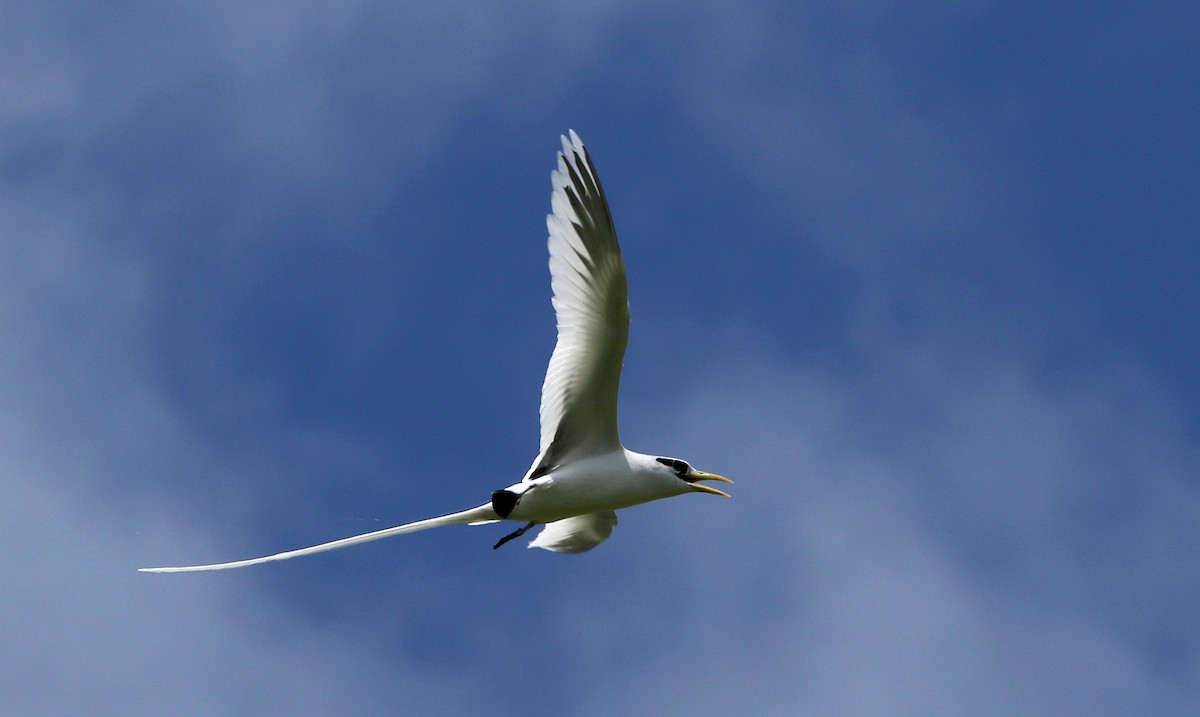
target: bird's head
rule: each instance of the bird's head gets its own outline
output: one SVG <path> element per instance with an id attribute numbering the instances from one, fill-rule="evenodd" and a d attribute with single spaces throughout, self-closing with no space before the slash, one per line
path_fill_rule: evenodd
<path id="1" fill-rule="evenodd" d="M 694 469 L 685 461 L 679 459 L 666 457 L 656 457 L 655 461 L 664 466 L 679 480 L 687 484 L 686 490 L 708 493 L 729 498 L 730 495 L 718 489 L 700 483 L 697 481 L 717 481 L 732 484 L 733 481 L 723 476 Z"/>

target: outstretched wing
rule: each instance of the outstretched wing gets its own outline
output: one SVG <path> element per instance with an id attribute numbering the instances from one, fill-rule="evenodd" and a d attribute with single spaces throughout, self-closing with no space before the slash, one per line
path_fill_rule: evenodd
<path id="1" fill-rule="evenodd" d="M 532 548 L 539 548 L 562 553 L 580 553 L 591 549 L 608 538 L 618 521 L 615 511 L 604 511 L 563 519 L 549 523 L 527 547 Z"/>
<path id="2" fill-rule="evenodd" d="M 558 337 L 544 381 L 540 408 L 541 430 L 540 452 L 544 454 L 552 444 L 564 454 L 583 455 L 620 449 L 617 425 L 617 398 L 621 367 L 628 338 L 629 312 L 626 274 L 610 212 L 595 169 L 578 135 L 572 129 L 569 140 L 564 136 L 557 170 L 552 173 L 552 213 L 547 217 L 549 262 Z"/>

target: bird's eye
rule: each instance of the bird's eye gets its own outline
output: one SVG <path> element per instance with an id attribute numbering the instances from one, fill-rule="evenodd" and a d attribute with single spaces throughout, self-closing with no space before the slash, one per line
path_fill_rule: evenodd
<path id="1" fill-rule="evenodd" d="M 662 464 L 670 468 L 682 477 L 690 472 L 690 466 L 684 461 L 671 458 L 659 457 L 655 459 Z"/>

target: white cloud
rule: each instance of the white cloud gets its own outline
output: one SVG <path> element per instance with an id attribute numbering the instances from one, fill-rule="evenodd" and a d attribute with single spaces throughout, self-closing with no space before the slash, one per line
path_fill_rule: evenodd
<path id="1" fill-rule="evenodd" d="M 285 469 L 285 459 L 264 448 L 261 457 L 212 441 L 180 414 L 155 377 L 144 341 L 154 298 L 151 262 L 102 250 L 70 216 L 55 216 L 52 231 L 43 225 L 35 234 L 45 241 L 6 243 L 0 270 L 0 332 L 5 348 L 0 366 L 0 430 L 5 448 L 0 463 L 0 570 L 7 577 L 0 586 L 0 689 L 14 714 L 280 714 L 380 713 L 385 706 L 426 714 L 464 713 L 480 696 L 453 672 L 395 659 L 385 625 L 404 635 L 403 622 L 382 613 L 329 622 L 291 610 L 271 584 L 250 573 L 236 580 L 166 581 L 134 571 L 152 556 L 222 554 L 244 549 L 255 533 L 251 517 L 261 515 L 260 475 Z M 240 486 L 217 510 L 172 490 L 219 480 Z M 300 462 L 326 450 L 347 457 L 356 452 L 328 445 L 337 437 L 323 436 L 291 454 Z M 268 416 L 276 409 L 268 402 L 246 409 Z M 8 216 L 30 219 L 15 206 Z M 303 515 L 303 502 L 287 508 Z"/>
<path id="2" fill-rule="evenodd" d="M 0 434 L 6 447 L 0 463 L 0 536 L 5 540 L 0 591 L 0 688 L 7 710 L 22 714 L 197 714 L 466 713 L 489 697 L 481 663 L 463 657 L 462 666 L 433 663 L 397 646 L 424 640 L 435 653 L 448 636 L 429 634 L 411 610 L 445 609 L 444 592 L 406 574 L 387 582 L 384 602 L 329 589 L 336 599 L 372 607 L 348 616 L 318 620 L 286 600 L 268 573 L 227 580 L 165 581 L 133 570 L 168 555 L 230 555 L 252 544 L 271 486 L 323 461 L 326 472 L 393 469 L 373 463 L 371 446 L 344 446 L 345 437 L 291 427 L 274 389 L 241 378 L 235 387 L 219 365 L 198 395 L 257 430 L 240 442 L 216 439 L 179 403 L 160 362 L 162 347 L 190 341 L 161 320 L 173 268 L 184 262 L 225 282 L 251 282 L 245 259 L 279 237 L 264 229 L 295 210 L 299 198 L 342 192 L 347 215 L 387 195 L 377 155 L 389 153 L 400 176 L 420 176 L 415 164 L 453 136 L 455 114 L 504 88 L 496 76 L 525 61 L 526 41 L 542 32 L 519 14 L 500 16 L 488 4 L 466 9 L 434 3 L 422 8 L 343 4 L 329 12 L 281 4 L 272 13 L 235 4 L 176 14 L 147 7 L 80 33 L 52 8 L 7 18 L 0 33 L 0 73 L 14 89 L 0 104 L 2 178 L 0 207 Z M 542 39 L 565 50 L 549 74 L 562 78 L 594 39 L 550 33 Z M 287 520 L 304 521 L 316 498 L 305 495 L 286 505 Z M 189 218 L 208 223 L 190 238 L 162 229 L 188 227 Z M 197 346 L 210 360 L 219 362 L 220 346 Z M 482 614 L 463 628 L 474 640 Z M 601 19 L 605 5 L 579 16 Z"/>
<path id="3" fill-rule="evenodd" d="M 857 377 L 752 351 L 718 360 L 679 400 L 651 419 L 639 412 L 631 433 L 654 445 L 675 445 L 686 458 L 737 479 L 733 501 L 673 501 L 627 514 L 619 540 L 671 551 L 657 572 L 615 589 L 638 595 L 653 595 L 657 585 L 687 584 L 670 622 L 640 626 L 655 633 L 652 649 L 616 668 L 636 687 L 596 700 L 589 713 L 650 707 L 707 715 L 749 709 L 758 714 L 1191 714 L 1198 705 L 1191 681 L 1197 658 L 1189 648 L 1164 661 L 1157 643 L 1171 639 L 1195 646 L 1197 622 L 1185 617 L 1200 582 L 1187 563 L 1200 539 L 1200 498 L 1189 478 L 1200 468 L 1166 401 L 1125 369 L 1097 372 L 1069 390 L 1041 384 L 1022 367 L 993 356 L 947 355 L 937 347 L 878 346 L 864 363 L 872 368 Z"/>
<path id="4" fill-rule="evenodd" d="M 489 5 L 341 5 L 209 6 L 189 18 L 147 16 L 80 38 L 48 14 L 36 32 L 0 29 L 0 72 L 16 89 L 0 103 L 5 168 L 0 249 L 0 474 L 2 557 L 0 687 L 8 708 L 23 714 L 304 714 L 400 712 L 536 714 L 568 699 L 579 712 L 814 714 L 1194 714 L 1196 703 L 1195 547 L 1200 543 L 1195 448 L 1178 430 L 1170 398 L 1132 368 L 1101 366 L 1061 387 L 1040 383 L 1018 349 L 989 353 L 951 335 L 897 346 L 863 310 L 856 369 L 804 363 L 764 348 L 725 356 L 664 407 L 625 403 L 630 445 L 673 452 L 739 480 L 732 502 L 697 495 L 626 512 L 613 541 L 573 563 L 534 553 L 470 556 L 404 552 L 405 569 L 338 584 L 337 567 L 321 566 L 322 600 L 292 594 L 280 571 L 164 580 L 131 571 L 152 556 L 236 557 L 263 538 L 252 519 L 274 508 L 273 524 L 309 521 L 320 507 L 306 495 L 280 509 L 268 499 L 297 471 L 354 456 L 356 474 L 394 471 L 355 439 L 290 426 L 274 389 L 214 371 L 198 395 L 262 431 L 235 448 L 193 424 L 156 375 L 156 341 L 187 338 L 156 334 L 166 264 L 193 256 L 153 230 L 164 214 L 213 220 L 201 257 L 231 282 L 255 283 L 246 257 L 280 238 L 264 230 L 304 198 L 342 192 L 349 216 L 388 191 L 372 155 L 387 152 L 405 178 L 452 136 L 458 114 L 495 101 L 517 115 L 578 80 L 573 71 L 609 56 L 606 40 L 630 23 L 620 2 L 502 12 Z M 871 47 L 829 61 L 749 8 L 727 16 L 711 5 L 694 38 L 728 44 L 687 53 L 664 82 L 762 186 L 802 183 L 818 227 L 817 240 L 855 276 L 878 280 L 898 256 L 926 262 L 927 244 L 888 245 L 882 217 L 905 219 L 906 238 L 941 241 L 995 199 L 969 145 L 944 124 L 923 122 L 888 88 L 888 64 Z M 813 69 L 807 82 L 780 83 L 768 65 L 783 58 Z M 205 199 L 216 194 L 230 212 L 213 218 Z M 877 189 L 870 212 L 854 201 Z"/>
<path id="5" fill-rule="evenodd" d="M 2 686 L 8 709 L 19 714 L 278 714 L 313 715 L 345 711 L 371 714 L 385 703 L 428 713 L 463 711 L 471 693 L 433 672 L 392 662 L 377 639 L 355 635 L 353 628 L 334 628 L 285 611 L 250 581 L 162 581 L 132 571 L 142 543 L 169 541 L 182 551 L 185 534 L 192 550 L 199 526 L 185 523 L 142 525 L 142 532 L 117 523 L 113 509 L 88 494 L 87 487 L 55 481 L 53 459 L 37 465 L 6 463 L 2 514 L 5 585 L 0 591 L 0 630 L 4 635 Z"/>

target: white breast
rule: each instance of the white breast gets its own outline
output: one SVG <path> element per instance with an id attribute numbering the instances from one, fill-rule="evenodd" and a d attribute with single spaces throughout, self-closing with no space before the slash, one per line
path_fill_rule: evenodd
<path id="1" fill-rule="evenodd" d="M 529 485 L 519 485 L 509 488 L 523 495 L 508 519 L 546 523 L 574 516 L 619 509 L 687 492 L 687 485 L 667 472 L 656 468 L 651 458 L 629 451 L 623 450 L 568 461 L 562 468 L 551 471 Z"/>

